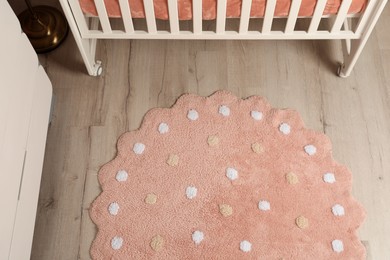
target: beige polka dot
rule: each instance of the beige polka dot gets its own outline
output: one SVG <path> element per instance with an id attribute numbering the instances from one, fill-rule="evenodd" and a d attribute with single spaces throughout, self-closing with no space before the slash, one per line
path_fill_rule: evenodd
<path id="1" fill-rule="evenodd" d="M 260 154 L 264 152 L 264 148 L 261 144 L 256 142 L 255 144 L 254 142 L 251 146 L 251 147 L 253 151 L 254 152 L 258 154 Z"/>
<path id="2" fill-rule="evenodd" d="M 168 160 L 167 159 L 167 164 L 171 166 L 177 166 L 179 161 L 179 157 L 178 156 L 174 154 L 170 154 Z"/>
<path id="3" fill-rule="evenodd" d="M 153 250 L 157 252 L 158 251 L 162 250 L 162 249 L 164 245 L 164 241 L 163 237 L 159 236 L 161 235 L 158 235 L 154 236 L 151 240 L 150 245 Z"/>
<path id="4" fill-rule="evenodd" d="M 145 203 L 150 204 L 155 204 L 157 201 L 157 195 L 152 193 L 149 193 L 145 198 Z"/>
<path id="5" fill-rule="evenodd" d="M 227 217 L 233 214 L 233 209 L 230 205 L 226 204 L 220 204 L 219 207 L 220 213 L 225 217 Z"/>
<path id="6" fill-rule="evenodd" d="M 287 176 L 285 176 L 288 183 L 293 185 L 298 183 L 299 181 L 297 175 L 292 172 L 290 172 L 285 175 Z"/>
<path id="7" fill-rule="evenodd" d="M 296 224 L 299 228 L 304 229 L 308 227 L 309 226 L 309 222 L 308 219 L 303 216 L 299 216 L 298 218 L 297 216 L 295 223 L 296 221 Z"/>
<path id="8" fill-rule="evenodd" d="M 217 136 L 211 135 L 208 137 L 207 143 L 208 141 L 209 146 L 213 147 L 218 145 L 219 142 L 219 138 Z"/>

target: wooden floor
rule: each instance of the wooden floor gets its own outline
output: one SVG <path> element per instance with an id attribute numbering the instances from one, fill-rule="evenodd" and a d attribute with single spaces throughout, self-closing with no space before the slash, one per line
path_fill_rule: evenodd
<path id="1" fill-rule="evenodd" d="M 332 139 L 335 159 L 352 169 L 354 178 L 353 193 L 366 209 L 368 217 L 359 232 L 369 251 L 369 259 L 390 259 L 390 37 L 388 29 L 390 22 L 390 6 L 388 5 L 351 76 L 347 79 L 338 78 L 335 74 L 337 63 L 341 61 L 341 46 L 339 41 L 162 41 L 127 40 L 100 41 L 97 55 L 104 63 L 104 75 L 96 78 L 87 75 L 78 50 L 70 34 L 64 45 L 49 54 L 39 56 L 52 82 L 55 100 L 52 122 L 49 129 L 32 253 L 32 259 L 40 260 L 67 259 L 89 259 L 89 248 L 97 230 L 88 215 L 89 205 L 100 191 L 96 176 L 100 166 L 113 158 L 116 152 L 116 140 L 123 132 L 136 129 L 146 111 L 154 107 L 170 107 L 181 94 L 189 92 L 207 96 L 219 89 L 226 89 L 241 97 L 260 95 L 265 96 L 274 107 L 283 108 L 289 107 L 298 110 L 308 127 L 325 133 Z"/>

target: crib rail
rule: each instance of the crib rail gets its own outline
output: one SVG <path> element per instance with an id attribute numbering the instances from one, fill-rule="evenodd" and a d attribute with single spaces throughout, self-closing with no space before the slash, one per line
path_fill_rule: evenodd
<path id="1" fill-rule="evenodd" d="M 250 16 L 252 0 L 242 0 L 241 11 L 238 30 L 231 30 L 226 28 L 227 21 L 230 19 L 226 17 L 227 0 L 218 0 L 215 27 L 212 31 L 203 29 L 202 10 L 202 0 L 194 0 L 192 8 L 193 12 L 192 28 L 182 28 L 178 14 L 178 5 L 177 0 L 168 0 L 169 29 L 165 28 L 161 29 L 157 26 L 154 9 L 153 0 L 143 0 L 145 14 L 146 28 L 142 29 L 135 28 L 134 21 L 131 16 L 131 7 L 128 0 L 119 0 L 119 4 L 122 15 L 120 19 L 124 25 L 122 29 L 113 29 L 103 0 L 94 0 L 98 17 L 86 17 L 81 10 L 78 0 L 62 0 L 68 2 L 82 37 L 87 39 L 102 38 L 122 39 L 126 38 L 131 39 L 358 39 L 367 25 L 370 17 L 370 13 L 378 2 L 383 0 L 369 0 L 367 8 L 360 14 L 349 15 L 348 12 L 353 0 L 343 0 L 337 14 L 325 16 L 323 15 L 327 0 L 318 0 L 313 15 L 305 18 L 310 20 L 308 27 L 304 29 L 297 29 L 297 24 L 300 19 L 299 14 L 301 0 L 293 0 L 283 29 L 273 29 L 274 21 L 281 17 L 274 17 L 276 0 L 267 0 L 264 15 L 259 26 L 250 26 L 251 21 L 255 19 Z M 325 19 L 330 26 L 328 29 L 320 29 L 321 19 Z M 100 27 L 95 29 L 91 27 L 92 19 L 98 19 Z M 357 19 L 354 27 L 351 19 Z"/>

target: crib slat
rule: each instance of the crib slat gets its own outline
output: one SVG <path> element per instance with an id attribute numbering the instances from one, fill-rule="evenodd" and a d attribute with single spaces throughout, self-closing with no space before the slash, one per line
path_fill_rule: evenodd
<path id="1" fill-rule="evenodd" d="M 327 0 L 318 0 L 316 5 L 315 9 L 308 31 L 310 33 L 316 32 L 320 23 L 325 7 L 327 2 Z"/>
<path id="2" fill-rule="evenodd" d="M 336 33 L 340 32 L 341 28 L 348 13 L 348 11 L 352 3 L 352 0 L 343 0 L 339 9 L 334 23 L 331 30 L 331 33 Z"/>
<path id="3" fill-rule="evenodd" d="M 218 0 L 217 7 L 217 16 L 216 33 L 219 34 L 224 33 L 226 29 L 226 12 L 227 0 Z"/>
<path id="4" fill-rule="evenodd" d="M 198 34 L 202 32 L 202 0 L 194 0 L 192 1 L 193 5 L 192 7 L 193 9 L 193 32 L 196 34 Z"/>
<path id="5" fill-rule="evenodd" d="M 169 21 L 170 23 L 170 32 L 175 34 L 179 32 L 179 26 L 178 9 L 177 0 L 168 0 Z"/>
<path id="6" fill-rule="evenodd" d="M 294 30 L 298 16 L 299 8 L 300 10 L 301 0 L 293 0 L 291 4 L 287 22 L 285 30 L 285 33 L 292 33 Z"/>
<path id="7" fill-rule="evenodd" d="M 267 34 L 270 33 L 274 16 L 275 9 L 276 5 L 276 0 L 267 0 L 266 4 L 266 8 L 263 22 L 262 31 L 263 34 Z"/>
<path id="8" fill-rule="evenodd" d="M 81 34 L 84 34 L 88 32 L 89 31 L 87 23 L 84 15 L 80 6 L 79 0 L 68 0 L 70 6 L 72 10 L 72 12 L 75 18 L 77 26 L 80 31 Z"/>
<path id="9" fill-rule="evenodd" d="M 242 4 L 240 20 L 239 32 L 240 34 L 244 34 L 248 32 L 248 28 L 249 24 L 250 15 L 252 0 L 242 0 Z"/>
<path id="10" fill-rule="evenodd" d="M 147 24 L 148 32 L 152 34 L 155 34 L 157 31 L 155 16 L 153 0 L 143 0 L 145 12 L 145 15 Z"/>
<path id="11" fill-rule="evenodd" d="M 94 1 L 97 11 L 101 25 L 102 29 L 104 33 L 112 33 L 112 31 L 111 27 L 107 13 L 104 2 L 103 0 L 94 0 Z"/>
<path id="12" fill-rule="evenodd" d="M 128 0 L 119 0 L 120 7 L 123 21 L 126 33 L 134 33 L 134 28 L 132 19 L 131 14 L 130 6 L 129 5 Z"/>
<path id="13" fill-rule="evenodd" d="M 351 53 L 351 41 L 352 40 L 348 39 L 344 41 L 345 47 L 348 55 L 349 54 Z M 350 26 L 347 18 L 344 22 L 344 28 L 346 31 L 350 31 Z"/>

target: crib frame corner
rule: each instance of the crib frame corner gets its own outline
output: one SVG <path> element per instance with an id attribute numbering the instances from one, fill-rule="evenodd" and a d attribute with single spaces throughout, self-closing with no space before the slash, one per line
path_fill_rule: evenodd
<path id="1" fill-rule="evenodd" d="M 361 26 L 358 26 L 359 30 L 354 33 L 359 33 L 362 35 L 357 39 L 345 40 L 342 45 L 343 57 L 343 63 L 339 67 L 337 73 L 339 77 L 345 78 L 349 77 L 352 72 L 354 67 L 357 62 L 359 57 L 363 50 L 383 10 L 386 5 L 388 0 L 376 1 L 370 0 L 366 8 L 362 17 L 359 22 Z"/>
<path id="2" fill-rule="evenodd" d="M 73 13 L 69 4 L 71 3 L 66 0 L 59 0 L 60 3 L 68 22 L 68 23 L 80 52 L 82 58 L 86 67 L 87 71 L 90 76 L 99 76 L 103 73 L 103 69 L 101 61 L 95 59 L 97 40 L 98 39 L 83 38 L 80 31 L 78 24 L 76 21 L 80 21 L 80 19 L 86 19 L 83 17 L 75 17 L 78 13 Z"/>

